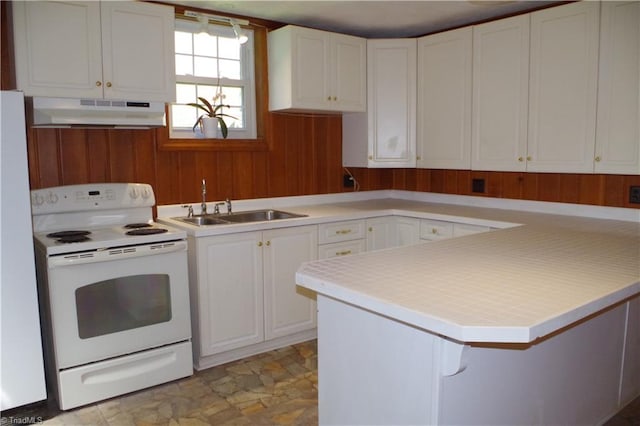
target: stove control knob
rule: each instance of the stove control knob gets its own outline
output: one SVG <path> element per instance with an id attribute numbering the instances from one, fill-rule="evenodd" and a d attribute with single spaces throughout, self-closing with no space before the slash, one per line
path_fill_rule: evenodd
<path id="1" fill-rule="evenodd" d="M 150 196 L 151 195 L 149 190 L 147 189 L 149 188 L 143 188 L 142 191 L 142 198 L 144 199 L 148 199 Z"/>
<path id="2" fill-rule="evenodd" d="M 129 194 L 130 198 L 134 199 L 138 198 L 138 192 L 136 188 L 131 188 L 129 192 Z"/>
<path id="3" fill-rule="evenodd" d="M 38 193 L 35 193 L 33 196 L 32 203 L 33 205 L 38 206 L 42 205 L 44 202 L 44 197 Z"/>
<path id="4" fill-rule="evenodd" d="M 46 200 L 48 204 L 53 204 L 57 203 L 59 199 L 58 195 L 52 192 L 51 191 L 48 195 Z"/>

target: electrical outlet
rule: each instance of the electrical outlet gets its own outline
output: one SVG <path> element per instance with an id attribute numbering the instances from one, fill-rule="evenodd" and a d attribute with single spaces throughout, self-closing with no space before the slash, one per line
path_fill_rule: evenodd
<path id="1" fill-rule="evenodd" d="M 483 179 L 472 179 L 472 192 L 477 193 L 484 193 L 485 191 L 485 180 Z"/>
<path id="2" fill-rule="evenodd" d="M 346 174 L 344 175 L 343 176 L 343 186 L 347 188 L 351 188 L 354 187 L 354 181 L 353 177 L 347 174 Z"/>
<path id="3" fill-rule="evenodd" d="M 630 186 L 629 197 L 629 202 L 631 203 L 635 203 L 640 204 L 640 186 Z"/>

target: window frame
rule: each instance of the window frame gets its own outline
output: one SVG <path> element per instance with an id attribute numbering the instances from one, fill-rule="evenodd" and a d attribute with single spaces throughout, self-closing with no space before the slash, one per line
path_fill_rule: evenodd
<path id="1" fill-rule="evenodd" d="M 258 63 L 259 59 L 256 54 L 255 46 L 256 32 L 254 28 L 244 28 L 248 41 L 241 45 L 240 53 L 241 57 L 242 74 L 246 77 L 241 80 L 243 89 L 243 102 L 245 129 L 239 129 L 229 128 L 228 139 L 215 139 L 205 138 L 189 129 L 174 130 L 171 126 L 171 106 L 178 103 L 167 104 L 167 131 L 170 144 L 179 143 L 186 140 L 201 144 L 204 141 L 241 141 L 246 144 L 252 141 L 259 141 L 258 120 L 259 115 L 256 88 L 256 72 L 259 68 Z M 185 31 L 196 33 L 200 27 L 199 23 L 176 16 L 174 31 Z M 235 37 L 232 28 L 228 26 L 209 23 L 209 33 L 225 37 Z M 206 84 L 207 77 L 185 76 L 176 76 L 176 84 L 184 83 L 189 84 L 200 83 Z M 237 86 L 239 80 L 223 78 L 217 78 L 215 82 L 223 86 Z"/>

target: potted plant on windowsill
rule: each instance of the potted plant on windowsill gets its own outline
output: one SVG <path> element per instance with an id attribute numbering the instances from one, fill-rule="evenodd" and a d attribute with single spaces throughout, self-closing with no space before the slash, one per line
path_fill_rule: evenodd
<path id="1" fill-rule="evenodd" d="M 213 138 L 217 137 L 217 129 L 219 129 L 222 137 L 226 139 L 228 135 L 228 127 L 223 117 L 236 118 L 234 117 L 223 113 L 221 108 L 228 108 L 231 106 L 220 103 L 216 105 L 211 103 L 203 97 L 198 97 L 199 103 L 188 103 L 187 105 L 197 108 L 205 112 L 205 114 L 200 115 L 197 119 L 193 127 L 194 132 L 199 125 L 205 138 Z M 214 103 L 219 99 L 224 98 L 219 93 L 213 99 Z"/>

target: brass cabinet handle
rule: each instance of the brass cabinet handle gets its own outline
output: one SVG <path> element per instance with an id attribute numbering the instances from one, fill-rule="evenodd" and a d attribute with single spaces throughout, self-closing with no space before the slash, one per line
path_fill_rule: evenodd
<path id="1" fill-rule="evenodd" d="M 337 234 L 341 235 L 348 234 L 351 232 L 351 229 L 346 229 L 342 230 L 337 230 L 336 233 Z"/>
<path id="2" fill-rule="evenodd" d="M 421 160 L 421 156 L 416 156 L 416 158 L 418 161 Z"/>
<path id="3" fill-rule="evenodd" d="M 111 82 L 107 82 L 106 85 L 108 88 L 112 87 L 112 83 Z"/>
<path id="4" fill-rule="evenodd" d="M 258 247 L 262 247 L 263 243 L 262 241 L 261 241 L 257 243 Z"/>
<path id="5" fill-rule="evenodd" d="M 101 81 L 96 81 L 96 83 L 95 83 L 97 87 L 99 87 L 103 84 L 102 83 Z"/>
<path id="6" fill-rule="evenodd" d="M 333 101 L 337 101 L 337 96 L 334 96 L 333 99 Z"/>
<path id="7" fill-rule="evenodd" d="M 265 246 L 270 246 L 270 240 L 269 240 L 265 243 L 267 245 Z"/>
<path id="8" fill-rule="evenodd" d="M 518 161 L 521 162 L 525 161 L 524 160 L 523 157 L 518 157 Z"/>
<path id="9" fill-rule="evenodd" d="M 371 228 L 370 226 L 368 229 L 369 232 L 372 232 L 373 230 L 372 226 Z"/>
<path id="10" fill-rule="evenodd" d="M 527 156 L 526 160 L 527 158 L 527 161 L 532 161 L 532 157 L 531 156 Z"/>
<path id="11" fill-rule="evenodd" d="M 345 251 L 335 252 L 336 256 L 342 256 L 351 254 L 353 252 L 350 250 L 343 250 Z"/>
<path id="12" fill-rule="evenodd" d="M 601 161 L 601 157 L 600 156 L 596 156 L 595 159 L 596 162 L 600 162 Z"/>
<path id="13" fill-rule="evenodd" d="M 432 228 L 431 232 L 433 233 L 431 234 L 437 234 L 438 232 L 437 228 Z"/>

